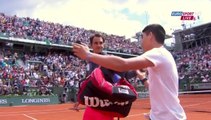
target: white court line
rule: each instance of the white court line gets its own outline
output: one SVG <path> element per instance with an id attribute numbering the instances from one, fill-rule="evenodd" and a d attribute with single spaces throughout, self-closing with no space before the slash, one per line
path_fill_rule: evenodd
<path id="1" fill-rule="evenodd" d="M 18 107 L 16 108 L 21 107 L 25 107 L 29 105 L 19 105 L 17 106 L 11 106 L 14 107 Z"/>
<path id="2" fill-rule="evenodd" d="M 25 114 L 22 114 L 25 116 L 33 120 L 37 120 L 37 119 L 32 117 Z"/>

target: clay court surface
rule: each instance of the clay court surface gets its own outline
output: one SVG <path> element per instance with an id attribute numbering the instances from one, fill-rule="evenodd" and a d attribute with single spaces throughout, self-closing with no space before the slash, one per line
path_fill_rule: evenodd
<path id="1" fill-rule="evenodd" d="M 82 118 L 84 110 L 84 106 L 79 106 L 82 108 L 79 112 L 72 110 L 73 104 L 69 103 L 65 104 L 51 105 L 29 106 L 22 106 L 4 107 L 0 107 L 0 120 L 82 120 Z M 188 118 L 188 120 L 211 120 L 211 94 L 186 94 L 184 95 L 180 95 L 180 97 L 181 103 L 185 110 Z M 133 105 L 129 115 L 125 118 L 121 118 L 120 120 L 145 120 L 143 114 L 150 111 L 149 99 L 138 99 Z"/>

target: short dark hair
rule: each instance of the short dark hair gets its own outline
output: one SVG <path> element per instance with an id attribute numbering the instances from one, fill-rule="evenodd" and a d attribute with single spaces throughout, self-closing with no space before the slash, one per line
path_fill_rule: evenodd
<path id="1" fill-rule="evenodd" d="M 148 35 L 151 31 L 153 33 L 155 37 L 157 42 L 161 44 L 164 44 L 165 37 L 166 33 L 164 29 L 161 25 L 157 24 L 151 24 L 147 26 L 142 30 L 142 32 L 147 34 Z"/>
<path id="2" fill-rule="evenodd" d="M 93 42 L 94 37 L 99 37 L 103 39 L 103 44 L 105 41 L 104 37 L 100 34 L 97 33 L 93 35 L 90 37 L 90 44 L 94 43 Z"/>

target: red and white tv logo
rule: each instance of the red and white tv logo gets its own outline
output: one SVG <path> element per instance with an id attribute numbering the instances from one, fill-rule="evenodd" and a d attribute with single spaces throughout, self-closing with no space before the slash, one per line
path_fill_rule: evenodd
<path id="1" fill-rule="evenodd" d="M 181 16 L 180 20 L 195 20 L 194 13 L 195 12 L 183 12 Z"/>
<path id="2" fill-rule="evenodd" d="M 196 20 L 195 15 L 196 17 L 196 14 L 199 20 L 199 15 L 198 15 L 197 14 L 193 12 L 189 12 L 177 11 L 172 11 L 171 16 L 180 16 L 180 20 Z"/>

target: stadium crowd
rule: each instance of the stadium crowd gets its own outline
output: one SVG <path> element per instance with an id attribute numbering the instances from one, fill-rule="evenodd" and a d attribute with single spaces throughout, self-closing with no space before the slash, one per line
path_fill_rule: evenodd
<path id="1" fill-rule="evenodd" d="M 78 40 L 83 42 L 87 44 L 91 35 L 97 32 L 98 31 L 90 30 L 85 30 L 84 28 L 80 28 L 71 26 L 64 25 L 57 23 L 48 22 L 42 21 L 38 19 L 34 19 L 27 17 L 17 17 L 16 15 L 12 16 L 8 16 L 3 13 L 0 13 L 0 34 L 5 36 L 32 40 L 43 41 L 47 41 L 51 43 L 57 44 L 61 44 L 70 45 Z M 138 42 L 130 42 L 130 39 L 126 39 L 125 36 L 110 35 L 101 32 L 105 38 L 106 39 L 105 48 L 107 50 L 111 51 L 127 53 L 132 54 L 137 54 L 141 53 L 140 49 L 139 48 L 139 44 L 136 43 Z M 128 49 L 123 49 L 123 48 L 127 48 Z"/>
<path id="2" fill-rule="evenodd" d="M 77 87 L 78 83 L 78 81 L 84 77 L 83 75 L 85 75 L 86 65 L 84 61 L 82 61 L 75 57 L 70 55 L 65 55 L 61 53 L 49 53 L 46 55 L 41 55 L 37 53 L 22 53 L 12 52 L 11 50 L 7 49 L 1 49 L 0 52 L 0 95 L 17 94 L 23 94 L 27 93 L 28 88 L 39 88 L 37 93 L 41 93 L 38 95 L 42 95 L 49 94 L 48 88 L 57 87 L 70 87 L 68 88 L 75 86 Z M 16 89 L 20 91 L 17 93 Z"/>
<path id="3" fill-rule="evenodd" d="M 181 80 L 185 78 L 186 79 L 191 83 L 204 82 L 211 82 L 211 46 L 210 44 L 203 47 L 198 47 L 191 49 L 185 50 L 181 52 L 174 52 L 173 54 L 176 60 L 177 65 L 179 73 L 180 78 Z"/>
<path id="4" fill-rule="evenodd" d="M 49 52 L 46 54 L 21 52 L 15 51 L 11 49 L 0 48 L 0 95 L 32 95 L 30 94 L 39 95 L 47 95 L 52 93 L 51 87 L 76 88 L 78 87 L 78 81 L 85 77 L 86 67 L 86 62 L 82 61 L 75 57 L 64 53 L 54 52 Z M 60 24 L 47 22 L 42 21 L 38 19 L 24 18 L 20 18 L 16 16 L 8 16 L 0 12 L 0 35 L 13 37 L 32 40 L 44 41 L 48 40 L 52 43 L 59 44 L 63 44 L 70 45 L 77 40 L 83 41 L 83 43 L 88 43 L 89 37 L 98 31 L 86 30 L 82 28 L 78 28 L 71 26 L 64 26 Z M 179 73 L 180 79 L 187 78 L 191 83 L 198 82 L 211 82 L 211 45 L 208 45 L 203 48 L 201 47 L 190 49 L 180 52 L 173 52 L 177 65 Z M 106 41 L 106 50 L 134 54 L 138 54 L 142 51 L 138 49 L 139 43 L 129 41 L 125 39 L 125 37 L 113 35 L 108 35 L 104 33 L 100 33 L 105 36 Z M 27 89 L 30 88 L 39 88 L 34 91 L 32 89 Z M 134 82 L 137 80 L 133 79 L 132 81 Z"/>

